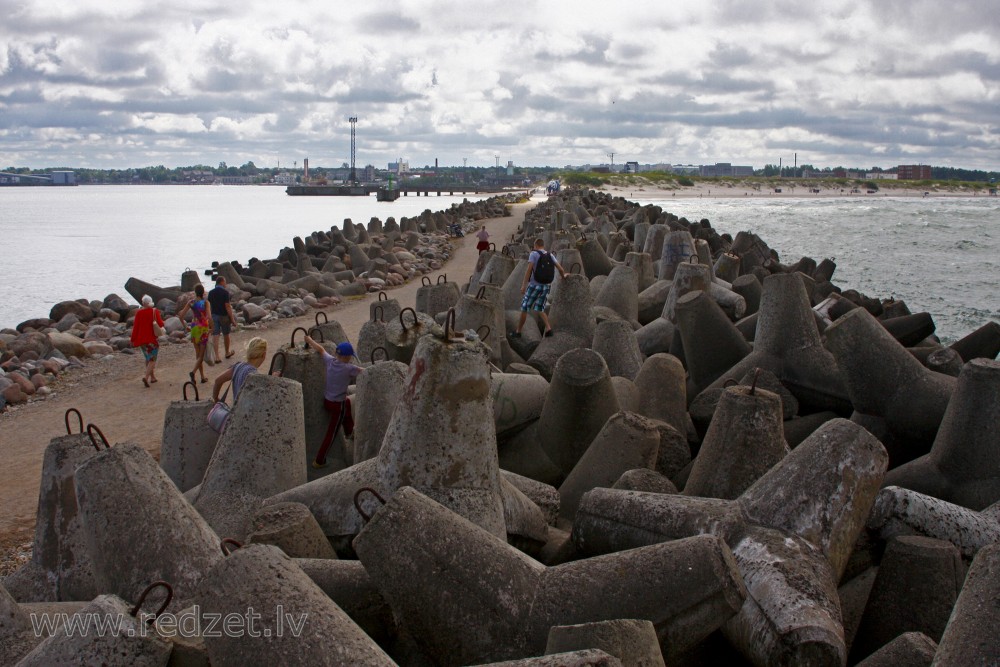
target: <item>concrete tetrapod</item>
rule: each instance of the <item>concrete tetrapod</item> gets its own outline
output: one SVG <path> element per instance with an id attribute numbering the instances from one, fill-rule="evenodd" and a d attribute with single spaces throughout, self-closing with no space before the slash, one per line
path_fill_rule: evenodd
<path id="1" fill-rule="evenodd" d="M 636 272 L 637 280 L 636 311 L 638 314 L 638 294 L 645 290 L 657 281 L 651 256 L 645 253 L 639 252 L 627 252 L 625 261 L 626 266 L 630 267 Z"/>
<path id="2" fill-rule="evenodd" d="M 612 309 L 628 322 L 636 322 L 638 317 L 638 290 L 639 278 L 637 273 L 633 268 L 623 265 L 618 265 L 613 268 L 594 300 L 594 306 L 604 306 Z"/>
<path id="3" fill-rule="evenodd" d="M 949 401 L 929 454 L 899 466 L 887 474 L 884 484 L 915 490 L 975 510 L 980 510 L 1000 500 L 1000 410 L 1000 362 L 984 359 L 974 359 L 966 364 L 958 378 L 955 390 Z"/>
<path id="4" fill-rule="evenodd" d="M 403 624 L 439 665 L 462 665 L 542 654 L 550 627 L 621 618 L 650 620 L 671 655 L 697 643 L 739 608 L 746 594 L 730 553 L 720 539 L 706 536 L 646 547 L 547 568 L 413 489 L 403 488 L 373 515 L 353 544 L 363 564 Z M 686 572 L 684 577 L 673 576 L 676 571 Z"/>
<path id="5" fill-rule="evenodd" d="M 207 417 L 214 404 L 211 400 L 198 400 L 188 401 L 185 394 L 185 400 L 171 402 L 165 411 L 160 456 L 160 465 L 183 493 L 201 483 L 220 435 L 208 425 Z"/>
<path id="6" fill-rule="evenodd" d="M 676 325 L 681 337 L 689 379 L 688 394 L 694 397 L 750 353 L 752 348 L 718 304 L 703 291 L 695 290 L 684 295 L 677 300 L 675 306 Z"/>
<path id="7" fill-rule="evenodd" d="M 646 620 L 626 619 L 616 619 L 568 626 L 554 626 L 549 631 L 546 648 L 546 654 L 555 654 L 587 649 L 601 649 L 621 660 L 624 667 L 665 667 L 655 630 L 651 622 Z"/>
<path id="8" fill-rule="evenodd" d="M 851 650 L 852 661 L 856 662 L 873 653 L 899 635 L 908 631 L 918 631 L 935 641 L 940 640 L 962 586 L 965 570 L 959 551 L 949 542 L 916 536 L 901 536 L 889 541 L 884 554 Z"/>
<path id="9" fill-rule="evenodd" d="M 687 410 L 687 394 L 685 384 L 686 371 L 680 361 L 671 354 L 659 353 L 646 358 L 634 381 L 639 393 L 639 403 L 637 411 L 644 416 L 667 423 L 682 434 L 687 432 L 689 421 Z"/>
<path id="10" fill-rule="evenodd" d="M 132 615 L 133 606 L 115 595 L 100 595 L 84 607 L 80 612 L 81 617 L 95 623 L 108 623 L 114 626 L 114 630 L 82 632 L 57 632 L 45 639 L 16 664 L 20 667 L 51 667 L 55 665 L 100 665 L 110 667 L 166 667 L 171 657 L 172 644 L 159 636 L 157 630 L 147 625 L 143 617 L 147 613 Z"/>
<path id="11" fill-rule="evenodd" d="M 586 649 L 582 650 L 561 653 L 479 665 L 476 667 L 624 667 L 623 662 L 616 657 L 600 649 Z"/>
<path id="12" fill-rule="evenodd" d="M 694 240 L 688 231 L 669 231 L 665 234 L 660 256 L 659 271 L 659 279 L 674 280 L 676 270 L 682 264 L 689 263 L 689 258 L 693 256 L 697 257 Z"/>
<path id="13" fill-rule="evenodd" d="M 405 380 L 408 370 L 407 365 L 397 361 L 381 361 L 370 366 L 358 377 L 353 401 L 355 418 L 353 465 L 377 456 L 380 449 L 393 412 L 405 389 Z"/>
<path id="14" fill-rule="evenodd" d="M 950 347 L 960 355 L 963 361 L 970 361 L 975 358 L 995 359 L 1000 352 L 1000 324 L 994 321 L 990 321 L 951 345 Z"/>
<path id="15" fill-rule="evenodd" d="M 244 541 L 250 527 L 250 517 L 266 498 L 306 482 L 305 462 L 306 450 L 303 417 L 302 385 L 298 381 L 261 374 L 251 374 L 246 379 L 227 426 L 219 441 L 200 488 L 193 502 L 194 506 L 220 535 Z"/>
<path id="16" fill-rule="evenodd" d="M 46 448 L 43 460 L 31 560 L 4 580 L 4 584 L 19 601 L 26 602 L 69 600 L 90 600 L 101 592 L 96 584 L 75 492 L 75 471 L 81 464 L 97 455 L 94 443 L 85 433 L 54 437 Z"/>
<path id="17" fill-rule="evenodd" d="M 563 354 L 556 365 L 538 424 L 537 435 L 539 445 L 548 458 L 566 474 L 570 472 L 610 417 L 620 409 L 607 366 L 601 356 L 593 350 L 578 348 Z"/>
<path id="18" fill-rule="evenodd" d="M 306 329 L 298 328 L 292 335 L 292 342 L 287 346 L 282 346 L 281 352 L 284 356 L 284 363 L 281 372 L 282 378 L 298 382 L 301 386 L 300 391 L 305 444 L 305 450 L 299 463 L 304 473 L 311 479 L 322 476 L 343 468 L 347 465 L 342 439 L 338 438 L 332 445 L 328 458 L 330 464 L 329 468 L 319 469 L 309 466 L 310 462 L 315 461 L 329 424 L 330 415 L 324 406 L 324 396 L 326 381 L 326 367 L 321 356 L 310 348 L 304 342 L 300 345 L 295 345 L 295 333 Z M 326 345 L 328 341 L 317 335 L 316 340 Z"/>
<path id="19" fill-rule="evenodd" d="M 558 296 L 553 298 L 550 320 L 553 330 L 553 336 L 543 338 L 531 354 L 528 363 L 535 368 L 547 379 L 551 379 L 557 362 L 567 352 L 576 348 L 589 348 L 592 344 L 596 329 L 596 324 L 591 310 L 593 302 L 588 281 L 584 276 L 570 274 L 564 279 L 556 279 L 560 286 Z"/>
<path id="20" fill-rule="evenodd" d="M 41 638 L 35 636 L 33 630 L 30 616 L 18 604 L 4 586 L 0 583 L 0 664 L 9 665 L 16 664 L 21 657 L 28 653 L 40 642 Z"/>
<path id="21" fill-rule="evenodd" d="M 540 375 L 513 373 L 494 373 L 491 374 L 491 386 L 490 395 L 492 400 L 494 423 L 498 439 L 506 432 L 518 429 L 540 417 L 549 386 L 548 382 Z"/>
<path id="22" fill-rule="evenodd" d="M 222 557 L 219 538 L 144 449 L 138 445 L 125 443 L 106 450 L 82 463 L 76 471 L 76 495 L 98 590 L 116 594 L 124 599 L 135 600 L 149 583 L 161 580 L 169 582 L 174 588 L 174 601 L 169 610 L 175 611 L 186 606 L 206 570 Z"/>
<path id="23" fill-rule="evenodd" d="M 293 558 L 328 559 L 336 559 L 337 555 L 307 507 L 299 503 L 276 503 L 262 506 L 252 517 L 252 531 L 247 538 L 250 543 L 269 544 L 281 548 L 284 553 Z"/>
<path id="24" fill-rule="evenodd" d="M 738 380 L 756 366 L 773 372 L 801 403 L 812 411 L 830 410 L 847 415 L 851 409 L 851 402 L 834 357 L 823 347 L 803 282 L 794 274 L 775 274 L 765 279 L 753 351 L 711 384 L 708 389 L 722 387 L 730 379 Z"/>
<path id="25" fill-rule="evenodd" d="M 634 330 L 630 324 L 623 320 L 608 320 L 602 322 L 597 326 L 592 349 L 604 358 L 611 375 L 632 380 L 636 377 L 641 369 L 644 359 L 639 347 Z"/>
<path id="26" fill-rule="evenodd" d="M 835 357 L 843 375 L 855 412 L 854 419 L 879 436 L 888 449 L 894 467 L 927 452 L 935 437 L 956 384 L 955 378 L 929 371 L 897 342 L 864 308 L 856 308 L 836 320 L 825 332 L 827 346 Z"/>
<path id="27" fill-rule="evenodd" d="M 881 539 L 887 540 L 900 535 L 922 535 L 950 542 L 957 547 L 965 558 L 972 559 L 980 549 L 990 544 L 1000 542 L 1000 502 L 980 512 L 921 493 L 898 487 L 890 486 L 881 490 L 877 496 L 867 523 L 869 529 L 876 532 Z"/>
<path id="28" fill-rule="evenodd" d="M 342 541 L 356 535 L 362 526 L 362 519 L 354 507 L 354 495 L 361 487 L 371 487 L 388 499 L 400 486 L 414 486 L 503 539 L 507 533 L 499 472 L 488 366 L 483 343 L 441 339 L 436 336 L 424 336 L 418 345 L 406 379 L 406 388 L 398 402 L 377 457 L 357 464 L 343 471 L 277 495 L 270 502 L 295 501 L 308 506 L 327 536 Z M 530 525 L 545 524 L 539 509 L 533 508 L 539 519 Z M 372 498 L 364 498 L 361 502 L 372 505 Z M 334 545 L 342 552 L 347 544 Z"/>
<path id="29" fill-rule="evenodd" d="M 898 636 L 862 661 L 857 663 L 854 667 L 930 667 L 933 662 L 938 646 L 934 641 L 922 633 L 918 632 L 906 632 Z"/>
<path id="30" fill-rule="evenodd" d="M 323 591 L 331 599 L 358 624 L 367 635 L 384 647 L 390 644 L 397 633 L 397 623 L 393 617 L 391 609 L 369 576 L 362 563 L 356 560 L 303 559 L 299 558 L 294 561 Z M 391 653 L 392 648 L 386 649 Z"/>
<path id="31" fill-rule="evenodd" d="M 660 437 L 655 423 L 651 420 L 631 412 L 619 412 L 610 417 L 559 488 L 561 518 L 572 522 L 582 494 L 596 487 L 610 487 L 625 472 L 638 468 L 655 469 Z"/>
<path id="32" fill-rule="evenodd" d="M 783 459 L 790 451 L 783 436 L 781 400 L 775 393 L 749 386 L 734 386 L 726 389 L 722 395 L 683 490 L 684 495 L 712 498 L 733 499 L 739 497 L 762 476 Z"/>
<path id="33" fill-rule="evenodd" d="M 338 605 L 325 594 L 294 561 L 275 546 L 253 544 L 235 550 L 208 571 L 199 592 L 199 604 L 204 614 L 218 614 L 220 618 L 253 613 L 255 635 L 218 632 L 204 637 L 211 665 L 218 667 L 252 665 L 339 665 L 389 666 L 395 664 L 374 641 L 363 632 Z"/>
<path id="34" fill-rule="evenodd" d="M 1000 544 L 995 543 L 985 547 L 977 553 L 968 572 L 963 586 L 935 655 L 934 664 L 943 667 L 955 667 L 971 665 L 1000 665 L 1000 634 L 996 631 L 1000 622 L 1000 607 L 997 603 L 1000 598 Z"/>
<path id="35" fill-rule="evenodd" d="M 615 490 L 597 488 L 583 496 L 574 524 L 573 539 L 582 554 L 598 554 L 707 533 L 720 536 L 731 546 L 748 590 L 748 598 L 738 615 L 726 623 L 723 633 L 753 664 L 816 664 L 843 665 L 847 658 L 836 584 L 843 572 L 885 471 L 887 456 L 881 444 L 864 429 L 842 418 L 826 423 L 734 501 Z"/>

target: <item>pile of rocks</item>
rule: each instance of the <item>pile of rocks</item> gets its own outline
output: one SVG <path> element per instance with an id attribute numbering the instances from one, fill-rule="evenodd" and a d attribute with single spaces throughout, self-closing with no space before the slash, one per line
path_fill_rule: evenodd
<path id="1" fill-rule="evenodd" d="M 387 298 L 356 346 L 380 341 L 385 358 L 366 365 L 352 397 L 358 427 L 352 440 L 337 436 L 326 470 L 309 467 L 322 429 L 323 363 L 315 353 L 293 343 L 283 349 L 282 375 L 250 375 L 221 437 L 205 424 L 211 401 L 176 401 L 165 416 L 161 465 L 133 443 L 106 446 L 96 428 L 55 438 L 46 449 L 32 560 L 0 587 L 0 661 L 48 664 L 66 657 L 109 664 L 616 665 L 947 665 L 992 664 L 1000 660 L 1000 579 L 1000 414 L 1000 326 L 993 322 L 947 348 L 934 338 L 931 316 L 841 290 L 832 283 L 833 263 L 803 259 L 789 266 L 752 234 L 718 235 L 706 221 L 694 223 L 598 193 L 569 191 L 534 211 L 516 238 L 498 252 L 484 252 L 468 283 L 425 281 L 412 309 Z M 552 337 L 533 326 L 511 339 L 529 244 L 539 235 L 572 273 L 556 282 L 551 296 Z M 67 623 L 96 614 L 113 615 L 122 630 L 117 636 L 34 636 L 31 615 Z M 338 323 L 328 322 L 328 344 L 347 339 Z M 230 618 L 227 632 L 205 623 Z"/>
<path id="2" fill-rule="evenodd" d="M 402 218 L 398 223 L 391 217 L 384 223 L 373 217 L 366 226 L 345 219 L 342 229 L 315 232 L 303 239 L 296 236 L 292 248 L 285 248 L 272 260 L 251 259 L 245 268 L 237 262 L 213 262 L 214 271 L 226 277 L 239 323 L 245 325 L 305 314 L 311 308 L 326 308 L 348 298 L 392 287 L 441 268 L 451 256 L 452 247 L 447 229 L 454 223 L 471 232 L 479 220 L 509 215 L 508 205 L 518 199 L 512 194 L 475 202 L 466 201 L 440 213 L 428 210 L 414 218 Z M 0 409 L 50 393 L 49 385 L 66 367 L 79 365 L 83 359 L 132 350 L 129 338 L 135 307 L 114 293 L 99 301 L 76 300 L 57 303 L 46 317 L 23 321 L 13 330 L 0 330 Z M 194 285 L 201 281 L 196 271 L 187 271 L 177 287 L 162 287 L 131 277 L 124 288 L 138 303 L 144 294 L 153 297 L 156 307 L 165 315 L 165 342 L 179 343 L 185 341 L 185 324 L 173 316 L 192 297 Z"/>

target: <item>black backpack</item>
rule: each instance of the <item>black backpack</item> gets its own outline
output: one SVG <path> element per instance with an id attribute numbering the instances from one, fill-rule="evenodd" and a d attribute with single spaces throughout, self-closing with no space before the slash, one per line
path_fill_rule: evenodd
<path id="1" fill-rule="evenodd" d="M 534 275 L 535 281 L 541 284 L 550 284 L 554 280 L 555 274 L 555 260 L 549 252 L 543 251 L 539 251 L 539 256 L 535 264 Z"/>

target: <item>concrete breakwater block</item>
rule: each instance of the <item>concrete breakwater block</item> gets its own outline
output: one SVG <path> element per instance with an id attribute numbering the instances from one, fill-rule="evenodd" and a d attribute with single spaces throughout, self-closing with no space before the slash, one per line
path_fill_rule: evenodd
<path id="1" fill-rule="evenodd" d="M 353 401 L 353 412 L 355 416 L 354 447 L 350 463 L 358 463 L 378 456 L 392 414 L 404 391 L 408 366 L 398 361 L 380 361 L 370 366 L 358 376 Z"/>
<path id="2" fill-rule="evenodd" d="M 185 400 L 172 401 L 165 410 L 160 458 L 160 465 L 181 491 L 187 491 L 201 483 L 220 436 L 208 424 L 207 417 L 214 404 L 211 400 Z"/>
<path id="3" fill-rule="evenodd" d="M 294 558 L 336 559 L 337 555 L 307 507 L 299 503 L 276 503 L 261 507 L 252 517 L 252 531 L 247 538 L 250 543 L 269 544 L 281 548 L 284 553 Z"/>
<path id="4" fill-rule="evenodd" d="M 76 496 L 75 474 L 79 465 L 99 454 L 88 434 L 80 433 L 53 438 L 46 448 L 43 460 L 31 560 L 13 574 L 7 577 L 4 584 L 20 602 L 29 602 L 93 599 L 100 591 L 96 583 Z"/>
<path id="5" fill-rule="evenodd" d="M 939 645 L 921 632 L 907 632 L 900 635 L 860 662 L 856 663 L 856 667 L 899 667 L 905 665 L 909 667 L 931 667 Z"/>
<path id="6" fill-rule="evenodd" d="M 245 382 L 226 429 L 219 440 L 214 454 L 193 504 L 220 535 L 244 541 L 250 527 L 250 518 L 264 499 L 306 483 L 305 461 L 306 451 L 303 415 L 302 385 L 298 381 L 261 374 L 250 374 Z"/>
<path id="7" fill-rule="evenodd" d="M 573 530 L 574 541 L 582 554 L 599 554 L 707 533 L 722 537 L 730 546 L 748 589 L 748 603 L 723 627 L 727 639 L 755 664 L 799 663 L 813 659 L 819 664 L 843 664 L 847 657 L 836 586 L 863 525 L 885 471 L 887 456 L 880 443 L 865 430 L 840 418 L 824 425 L 734 501 L 595 488 L 583 496 Z"/>
<path id="8" fill-rule="evenodd" d="M 613 620 L 565 626 L 553 626 L 549 632 L 546 647 L 546 654 L 550 655 L 588 649 L 600 649 L 622 661 L 622 665 L 654 667 L 665 667 L 654 626 L 649 620 L 626 619 Z"/>
<path id="9" fill-rule="evenodd" d="M 549 655 L 483 664 L 477 667 L 621 667 L 625 664 L 616 657 L 600 649 L 585 649 L 583 650 L 566 652 Z"/>
<path id="10" fill-rule="evenodd" d="M 11 665 L 18 663 L 19 659 L 31 651 L 42 639 L 35 634 L 28 613 L 23 610 L 2 584 L 0 584 L 0 664 Z"/>
<path id="11" fill-rule="evenodd" d="M 347 462 L 342 438 L 338 438 L 333 444 L 328 454 L 329 467 L 324 469 L 313 468 L 309 464 L 315 460 L 327 430 L 331 416 L 324 406 L 324 396 L 326 381 L 326 366 L 321 355 L 307 346 L 300 337 L 299 344 L 295 343 L 296 331 L 306 332 L 301 328 L 293 332 L 291 343 L 280 350 L 284 357 L 281 373 L 281 378 L 299 383 L 301 387 L 302 413 L 305 443 L 305 450 L 299 463 L 308 478 L 313 478 L 334 472 L 347 466 Z M 317 335 L 313 332 L 315 339 L 329 346 L 324 336 Z"/>
<path id="12" fill-rule="evenodd" d="M 254 544 L 233 551 L 206 572 L 197 601 L 204 613 L 221 615 L 255 613 L 257 636 L 232 636 L 221 632 L 204 638 L 211 664 L 218 667 L 259 664 L 306 665 L 343 665 L 388 666 L 396 664 L 377 644 L 360 629 L 340 607 L 323 592 L 295 562 L 275 546 Z"/>
<path id="13" fill-rule="evenodd" d="M 98 589 L 131 600 L 136 599 L 149 583 L 161 580 L 169 582 L 174 588 L 174 599 L 170 611 L 181 609 L 190 601 L 204 572 L 222 556 L 219 538 L 147 452 L 137 444 L 125 443 L 106 450 L 82 463 L 76 471 L 76 494 L 86 542 Z"/>
<path id="14" fill-rule="evenodd" d="M 383 647 L 391 646 L 396 640 L 399 630 L 398 624 L 393 615 L 392 610 L 360 561 L 356 560 L 300 559 L 294 561 L 324 593 L 332 600 L 370 637 Z"/>
<path id="15" fill-rule="evenodd" d="M 160 637 L 156 629 L 147 624 L 143 615 L 132 613 L 134 606 L 114 595 L 100 595 L 82 609 L 80 613 L 82 617 L 115 623 L 116 631 L 68 633 L 58 632 L 45 639 L 17 663 L 21 667 L 50 667 L 54 665 L 106 665 L 110 667 L 166 667 L 171 657 L 172 643 Z"/>
<path id="16" fill-rule="evenodd" d="M 976 555 L 968 572 L 960 594 L 939 644 L 934 663 L 943 667 L 957 667 L 961 665 L 983 665 L 1000 664 L 1000 634 L 996 631 L 1000 620 L 1000 607 L 997 603 L 1000 598 L 1000 544 L 994 543 L 983 548 Z"/>
<path id="17" fill-rule="evenodd" d="M 404 626 L 438 664 L 459 665 L 541 655 L 552 625 L 566 625 L 620 618 L 651 620 L 663 644 L 682 650 L 706 636 L 740 608 L 744 598 L 743 587 L 730 554 L 720 539 L 705 536 L 608 555 L 547 568 L 415 490 L 405 487 L 376 512 L 353 544 L 363 564 Z M 684 579 L 671 575 L 673 571 L 686 571 Z"/>
<path id="18" fill-rule="evenodd" d="M 1000 500 L 1000 411 L 996 410 L 1000 402 L 1000 362 L 984 359 L 974 359 L 966 364 L 958 378 L 954 392 L 951 396 L 929 453 L 889 471 L 885 480 L 885 485 L 904 487 L 976 510 L 980 510 Z"/>

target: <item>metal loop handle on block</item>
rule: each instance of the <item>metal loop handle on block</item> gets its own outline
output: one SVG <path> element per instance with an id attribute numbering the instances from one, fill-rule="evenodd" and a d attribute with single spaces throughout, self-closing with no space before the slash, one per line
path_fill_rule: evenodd
<path id="1" fill-rule="evenodd" d="M 569 273 L 573 274 L 577 273 L 575 270 L 578 266 L 582 272 L 582 266 L 579 262 L 575 262 L 571 265 Z"/>
<path id="2" fill-rule="evenodd" d="M 323 317 L 323 323 L 325 324 L 329 322 L 328 317 L 326 313 L 322 311 L 318 311 L 315 315 L 315 323 L 317 327 L 320 325 L 319 319 L 321 314 Z"/>
<path id="3" fill-rule="evenodd" d="M 762 369 L 758 366 L 755 370 L 754 377 L 752 381 L 749 394 L 755 395 L 756 385 L 759 378 Z"/>
<path id="4" fill-rule="evenodd" d="M 273 355 L 271 363 L 269 368 L 268 375 L 273 375 L 275 369 L 275 365 L 276 361 L 280 358 L 282 360 L 280 372 L 283 373 L 285 369 L 287 361 L 287 357 L 284 352 L 279 351 Z"/>
<path id="5" fill-rule="evenodd" d="M 388 352 L 386 348 L 382 346 L 378 346 L 373 348 L 371 352 L 370 359 L 372 364 L 376 364 L 375 356 L 376 352 L 380 350 L 384 353 L 385 360 L 388 361 L 389 357 Z"/>
<path id="6" fill-rule="evenodd" d="M 483 341 L 487 340 L 491 334 L 491 330 L 490 325 L 484 324 L 476 329 L 477 334 L 480 335 L 480 339 Z M 487 333 L 485 335 L 479 334 L 480 331 L 485 328 Z"/>
<path id="7" fill-rule="evenodd" d="M 147 624 L 152 624 L 158 616 L 166 610 L 173 598 L 173 588 L 167 581 L 159 580 L 148 585 L 139 596 L 138 600 L 131 610 L 129 615 L 136 617 L 148 594 L 155 589 L 161 587 L 166 589 L 166 598 L 151 618 L 147 619 Z"/>
<path id="8" fill-rule="evenodd" d="M 477 292 L 475 299 L 484 299 L 485 297 L 486 289 L 485 291 L 485 286 L 481 286 Z"/>
<path id="9" fill-rule="evenodd" d="M 220 545 L 221 550 L 225 556 L 229 556 L 232 551 L 228 548 L 231 546 L 235 547 L 235 549 L 243 548 L 243 544 L 236 539 L 227 537 L 221 540 Z"/>
<path id="10" fill-rule="evenodd" d="M 79 425 L 79 431 L 82 435 L 84 431 L 84 427 L 82 415 L 78 409 L 74 408 L 70 408 L 66 410 L 64 417 L 64 422 L 68 436 L 72 434 L 69 419 L 71 413 L 75 413 L 78 419 Z"/>
<path id="11" fill-rule="evenodd" d="M 425 275 L 423 276 L 422 277 L 421 282 L 423 286 L 431 286 L 434 284 L 433 283 L 429 276 Z"/>
<path id="12" fill-rule="evenodd" d="M 379 291 L 378 294 L 377 300 L 381 302 L 382 301 L 387 301 L 389 300 L 388 296 L 385 291 Z"/>
<path id="13" fill-rule="evenodd" d="M 737 386 L 739 385 L 739 381 L 734 378 L 730 378 L 726 380 L 724 384 L 724 388 L 728 388 L 732 386 Z"/>
<path id="14" fill-rule="evenodd" d="M 372 311 L 372 321 L 380 321 L 384 322 L 384 310 L 383 306 L 375 305 Z M 375 315 L 378 315 L 377 320 Z"/>
<path id="15" fill-rule="evenodd" d="M 438 276 L 437 281 L 437 285 L 439 285 L 447 283 L 447 276 L 446 274 L 442 274 Z"/>
<path id="16" fill-rule="evenodd" d="M 291 336 L 290 347 L 295 348 L 295 340 L 297 332 L 302 331 L 307 337 L 309 334 L 308 330 L 303 327 L 296 327 L 292 332 Z M 307 343 L 303 343 L 303 350 L 309 345 Z"/>
<path id="17" fill-rule="evenodd" d="M 456 318 L 456 313 L 454 307 L 448 309 L 445 320 L 444 329 L 444 339 L 449 340 L 455 328 Z"/>
<path id="18" fill-rule="evenodd" d="M 198 389 L 196 384 L 192 381 L 188 381 L 183 384 L 182 389 L 183 400 L 189 400 L 187 392 L 190 385 L 193 388 L 195 397 L 195 402 L 200 400 Z"/>
<path id="19" fill-rule="evenodd" d="M 488 245 L 488 249 L 495 252 L 496 250 L 496 244 L 492 242 L 491 241 Z"/>
<path id="20" fill-rule="evenodd" d="M 319 335 L 320 339 L 319 343 L 325 343 L 325 338 L 322 330 L 317 327 L 315 327 L 306 332 L 309 336 L 315 339 L 314 332 Z"/>
<path id="21" fill-rule="evenodd" d="M 413 314 L 413 326 L 416 327 L 419 323 L 416 311 L 411 307 L 407 307 L 400 310 L 399 320 L 404 332 L 408 331 L 403 318 L 404 313 L 408 311 Z"/>
<path id="22" fill-rule="evenodd" d="M 699 259 L 698 255 L 694 254 L 695 255 L 690 255 L 688 259 L 689 263 L 693 264 L 697 264 L 699 263 Z"/>
<path id="23" fill-rule="evenodd" d="M 366 491 L 371 493 L 383 506 L 387 503 L 376 490 L 370 487 L 361 487 L 354 495 L 353 501 L 355 507 L 365 523 L 368 523 L 372 516 L 368 514 L 361 508 L 359 500 L 362 493 Z"/>
<path id="24" fill-rule="evenodd" d="M 101 448 L 98 444 L 94 436 L 94 431 L 96 431 L 105 447 L 105 449 L 110 449 L 111 447 L 105 436 L 99 427 L 92 423 L 87 425 L 86 431 L 92 443 L 97 451 L 100 452 Z"/>

